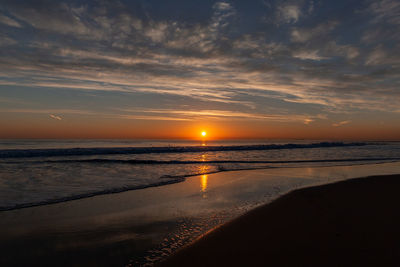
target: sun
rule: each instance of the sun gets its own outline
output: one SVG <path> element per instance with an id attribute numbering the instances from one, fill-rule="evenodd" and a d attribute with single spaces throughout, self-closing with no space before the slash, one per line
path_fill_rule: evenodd
<path id="1" fill-rule="evenodd" d="M 206 131 L 202 131 L 201 134 L 204 138 L 207 134 L 207 132 Z"/>

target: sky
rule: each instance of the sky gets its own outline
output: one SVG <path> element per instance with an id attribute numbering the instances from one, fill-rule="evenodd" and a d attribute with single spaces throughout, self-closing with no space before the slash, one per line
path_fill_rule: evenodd
<path id="1" fill-rule="evenodd" d="M 45 0 L 31 1 L 1 0 L 0 5 L 0 138 L 198 138 L 202 130 L 207 131 L 209 139 L 266 138 L 344 139 L 400 139 L 400 0 L 333 1 L 301 0 L 285 1 L 254 0 L 250 1 L 171 0 L 67 1 Z"/>

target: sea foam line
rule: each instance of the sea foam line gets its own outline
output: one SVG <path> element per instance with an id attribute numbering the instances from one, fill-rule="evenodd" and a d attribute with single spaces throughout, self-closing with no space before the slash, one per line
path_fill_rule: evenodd
<path id="1" fill-rule="evenodd" d="M 189 177 L 208 174 L 233 171 L 253 170 L 260 169 L 270 169 L 281 168 L 274 166 L 251 166 L 239 168 L 227 169 L 223 167 L 217 169 L 217 170 L 208 172 L 194 173 L 173 176 L 171 175 L 164 175 L 159 177 L 160 181 L 155 183 L 152 183 L 144 185 L 126 186 L 117 188 L 113 188 L 92 192 L 85 193 L 76 195 L 53 199 L 29 203 L 24 203 L 6 206 L 0 206 L 0 212 L 5 211 L 38 206 L 53 204 L 75 200 L 97 196 L 102 195 L 118 193 L 135 190 L 161 186 L 171 184 L 183 182 Z M 386 158 L 386 160 L 391 160 L 395 161 L 400 160 L 400 158 Z M 305 161 L 308 162 L 330 162 L 323 160 L 317 160 L 315 161 Z M 370 159 L 366 161 L 372 161 L 383 160 L 384 159 Z M 360 160 L 354 159 L 350 162 L 354 162 L 358 161 L 361 162 L 366 160 Z M 347 162 L 342 160 L 336 160 L 333 162 L 340 162 L 338 161 Z M 298 163 L 305 162 L 303 161 L 295 161 Z M 294 166 L 294 168 L 298 168 L 302 166 Z M 386 162 L 380 162 L 376 164 L 381 164 Z M 368 163 L 360 163 L 359 164 L 363 165 Z M 323 165 L 318 167 L 324 167 Z"/>
<path id="2" fill-rule="evenodd" d="M 24 203 L 6 206 L 0 206 L 0 211 L 7 211 L 12 210 L 32 207 L 53 204 L 70 201 L 102 195 L 112 194 L 148 188 L 161 186 L 183 182 L 189 177 L 208 174 L 212 174 L 221 172 L 249 170 L 264 169 L 274 168 L 275 167 L 264 166 L 262 167 L 236 168 L 237 169 L 219 169 L 214 171 L 197 173 L 193 173 L 182 175 L 178 175 L 174 176 L 170 175 L 164 175 L 158 178 L 162 181 L 156 183 L 152 183 L 144 185 L 127 186 L 116 188 L 107 189 L 98 191 L 79 194 L 75 195 L 35 202 Z"/>
<path id="3" fill-rule="evenodd" d="M 102 155 L 123 154 L 138 154 L 161 153 L 179 153 L 198 152 L 221 151 L 240 151 L 263 150 L 290 149 L 313 148 L 345 147 L 352 146 L 362 146 L 369 145 L 369 143 L 354 142 L 350 143 L 336 142 L 319 142 L 321 143 L 299 144 L 279 144 L 257 145 L 224 146 L 187 146 L 165 147 L 128 147 L 120 148 L 122 147 L 114 148 L 78 148 L 56 149 L 12 149 L 0 150 L 0 158 L 10 158 L 33 157 L 43 157 L 66 156 Z"/>
<path id="4" fill-rule="evenodd" d="M 360 158 L 338 159 L 328 159 L 306 160 L 212 160 L 208 161 L 198 160 L 189 160 L 185 161 L 175 160 L 166 161 L 152 160 L 139 160 L 105 159 L 82 159 L 60 160 L 29 161 L 30 164 L 51 163 L 64 163 L 66 164 L 73 163 L 105 164 L 107 163 L 114 164 L 131 164 L 133 165 L 138 164 L 159 165 L 202 164 L 222 164 L 226 163 L 249 164 L 274 164 L 307 163 L 319 163 L 342 162 L 383 161 L 396 161 L 400 160 L 400 157 L 383 157 L 379 158 Z M 1 163 L 15 164 L 21 162 L 15 161 L 6 161 Z"/>

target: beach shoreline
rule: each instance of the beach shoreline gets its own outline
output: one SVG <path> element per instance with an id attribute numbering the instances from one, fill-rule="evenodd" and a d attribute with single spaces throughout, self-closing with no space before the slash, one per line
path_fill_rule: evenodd
<path id="1" fill-rule="evenodd" d="M 156 266 L 399 266 L 400 244 L 400 214 L 397 208 L 400 198 L 398 191 L 400 184 L 400 174 L 392 175 L 355 178 L 324 185 L 320 185 L 295 190 L 284 195 L 272 202 L 252 210 L 245 214 L 215 229 L 193 243 L 183 248 Z"/>
<path id="2" fill-rule="evenodd" d="M 187 178 L 184 182 L 115 194 L 102 195 L 54 204 L 0 212 L 0 250 L 5 256 L 0 259 L 0 266 L 124 266 L 130 263 L 134 266 L 148 266 L 161 261 L 216 227 L 224 228 L 226 223 L 264 204 L 272 201 L 296 189 L 350 179 L 356 177 L 364 177 L 370 174 L 400 174 L 400 162 L 379 164 L 325 167 L 284 168 L 224 172 Z"/>

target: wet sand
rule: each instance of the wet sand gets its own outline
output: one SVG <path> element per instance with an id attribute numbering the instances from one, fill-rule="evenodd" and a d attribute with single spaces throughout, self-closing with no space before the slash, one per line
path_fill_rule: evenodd
<path id="1" fill-rule="evenodd" d="M 400 202 L 400 175 L 388 175 L 353 179 L 326 185 L 318 186 L 296 190 L 283 196 L 269 204 L 259 207 L 232 221 L 210 232 L 192 244 L 180 250 L 156 266 L 318 266 L 400 266 L 400 211 L 398 206 Z"/>
<path id="2" fill-rule="evenodd" d="M 166 258 L 184 245 L 189 244 L 200 235 L 245 213 L 264 203 L 269 203 L 278 197 L 295 189 L 342 180 L 376 174 L 393 174 L 400 173 L 400 163 L 393 163 L 327 167 L 285 168 L 227 172 L 191 177 L 181 183 L 114 194 L 98 196 L 48 205 L 0 212 L 0 266 L 125 266 L 130 263 L 134 266 L 150 266 L 155 262 Z"/>

